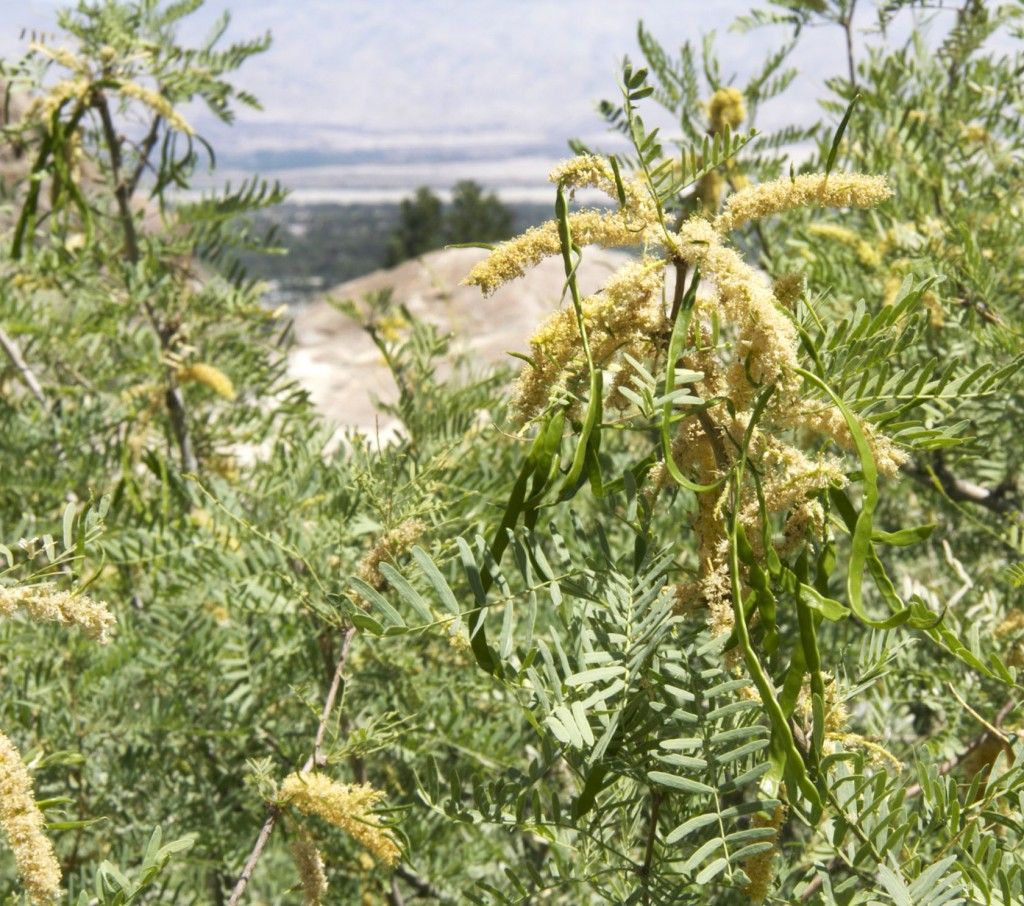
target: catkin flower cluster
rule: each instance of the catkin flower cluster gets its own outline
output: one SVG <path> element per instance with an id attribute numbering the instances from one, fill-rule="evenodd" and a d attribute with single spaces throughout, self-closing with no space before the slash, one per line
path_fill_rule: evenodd
<path id="1" fill-rule="evenodd" d="M 776 860 L 780 853 L 778 842 L 779 832 L 787 816 L 787 807 L 781 804 L 776 806 L 770 818 L 759 814 L 754 816 L 750 825 L 755 828 L 770 828 L 775 831 L 775 841 L 772 847 L 746 860 L 743 864 L 744 871 L 750 880 L 743 891 L 752 903 L 762 903 L 772 890 L 775 878 Z"/>
<path id="2" fill-rule="evenodd" d="M 814 207 L 867 208 L 876 206 L 891 197 L 891 191 L 884 177 L 872 175 L 841 173 L 824 174 L 818 173 L 783 178 L 743 189 L 730 197 L 722 213 L 715 221 L 715 230 L 720 234 L 725 234 L 746 224 L 798 208 Z"/>
<path id="3" fill-rule="evenodd" d="M 623 179 L 625 202 L 617 211 L 583 210 L 569 214 L 568 221 L 573 240 L 578 246 L 595 245 L 617 247 L 652 244 L 659 241 L 657 211 L 648 191 L 640 181 Z M 519 277 L 542 260 L 561 253 L 558 222 L 551 220 L 497 246 L 491 254 L 472 269 L 465 279 L 464 284 L 479 286 L 487 296 L 504 284 Z M 614 199 L 618 198 L 616 182 L 612 169 L 604 159 L 591 155 L 583 155 L 560 164 L 550 175 L 552 181 L 571 188 L 592 187 L 604 192 Z"/>
<path id="4" fill-rule="evenodd" d="M 359 577 L 376 590 L 382 590 L 387 586 L 387 582 L 380 570 L 381 563 L 393 561 L 399 555 L 406 552 L 420 539 L 427 529 L 426 524 L 419 520 L 413 519 L 405 521 L 379 537 L 374 545 L 364 556 L 359 563 L 358 570 Z"/>
<path id="5" fill-rule="evenodd" d="M 223 398 L 232 401 L 236 399 L 236 392 L 233 383 L 227 375 L 215 366 L 205 363 L 194 363 L 177 370 L 177 378 L 182 383 L 194 382 L 205 386 Z"/>
<path id="6" fill-rule="evenodd" d="M 628 354 L 639 360 L 650 358 L 655 351 L 657 340 L 668 328 L 662 301 L 664 266 L 660 260 L 645 258 L 617 273 L 599 294 L 582 299 L 583 320 L 587 331 L 592 358 L 596 367 L 606 367 Z M 566 392 L 572 379 L 583 379 L 588 374 L 575 312 L 570 308 L 561 308 L 545 320 L 530 341 L 532 366 L 521 373 L 514 392 L 513 409 L 523 421 L 535 416 L 545 409 L 552 394 Z"/>
<path id="7" fill-rule="evenodd" d="M 322 855 L 311 839 L 304 835 L 299 835 L 291 842 L 290 849 L 302 886 L 306 906 L 320 906 L 328 890 L 328 884 Z"/>
<path id="8" fill-rule="evenodd" d="M 746 119 L 746 108 L 745 101 L 742 91 L 734 87 L 724 87 L 715 91 L 707 104 L 709 122 L 712 131 L 718 133 L 722 132 L 726 126 L 735 129 Z"/>
<path id="9" fill-rule="evenodd" d="M 791 311 L 803 291 L 803 278 L 790 274 L 773 284 L 766 275 L 747 264 L 729 241 L 729 233 L 751 222 L 803 207 L 867 208 L 885 201 L 891 193 L 883 177 L 850 173 L 807 174 L 735 190 L 716 218 L 697 214 L 670 232 L 661 221 L 646 184 L 634 179 L 618 180 L 605 160 L 585 154 L 559 165 L 550 176 L 565 188 L 594 187 L 621 201 L 615 213 L 584 211 L 569 215 L 569 229 L 576 244 L 643 245 L 644 255 L 615 274 L 600 292 L 580 302 L 594 367 L 617 374 L 604 402 L 614 406 L 627 355 L 654 374 L 667 367 L 683 367 L 702 376 L 690 389 L 703 399 L 729 402 L 677 421 L 671 451 L 679 468 L 698 484 L 711 485 L 735 465 L 748 435 L 748 459 L 760 477 L 761 497 L 744 502 L 739 515 L 756 555 L 765 554 L 762 518 L 779 513 L 783 532 L 771 541 L 780 556 L 794 554 L 810 535 L 825 531 L 825 513 L 816 498 L 822 491 L 846 482 L 841 460 L 825 453 L 811 458 L 800 449 L 810 435 L 826 438 L 847 451 L 856 449 L 843 413 L 829 401 L 805 398 L 799 370 L 799 336 Z M 563 307 L 544 321 L 530 341 L 530 355 L 516 386 L 512 409 L 523 421 L 582 397 L 589 371 L 575 310 Z M 697 574 L 675 590 L 679 610 L 704 609 L 714 633 L 730 631 L 733 617 L 723 486 L 716 490 L 698 494 L 693 523 L 697 544 Z M 500 245 L 471 271 L 466 281 L 490 292 L 547 256 L 561 253 L 557 224 L 553 221 Z M 701 279 L 684 353 L 679 362 L 664 361 L 671 330 L 664 275 L 670 264 L 684 272 L 699 271 Z M 720 128 L 738 125 L 746 115 L 740 91 L 721 88 L 708 103 L 709 118 Z M 862 425 L 880 474 L 893 475 L 906 455 L 876 428 Z M 825 226 L 818 234 L 851 246 L 864 264 L 876 267 L 879 256 L 842 227 Z M 671 480 L 663 462 L 649 472 L 648 500 Z M 774 388 L 755 430 L 749 430 L 753 406 L 763 388 Z"/>
<path id="10" fill-rule="evenodd" d="M 9 617 L 19 612 L 36 621 L 78 626 L 90 637 L 102 643 L 107 643 L 116 619 L 104 602 L 97 602 L 86 596 L 59 590 L 50 582 L 33 586 L 0 586 L 0 616 Z"/>
<path id="11" fill-rule="evenodd" d="M 399 860 L 400 850 L 390 830 L 383 825 L 379 817 L 371 811 L 383 798 L 384 794 L 367 784 L 345 784 L 339 783 L 318 772 L 310 771 L 288 775 L 280 785 L 279 795 L 281 800 L 304 813 L 317 816 L 328 823 L 343 830 L 373 855 L 379 862 L 392 867 Z"/>
<path id="12" fill-rule="evenodd" d="M 17 750 L 8 737 L 0 732 L 0 823 L 13 853 L 19 876 L 31 902 L 37 906 L 54 903 L 60 896 L 61 872 L 52 845 L 44 832 L 45 820 L 35 801 L 31 777 Z"/>

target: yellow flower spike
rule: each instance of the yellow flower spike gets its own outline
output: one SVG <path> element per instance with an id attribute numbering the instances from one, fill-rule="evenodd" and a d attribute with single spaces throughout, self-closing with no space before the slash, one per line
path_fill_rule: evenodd
<path id="1" fill-rule="evenodd" d="M 56 902 L 61 894 L 61 872 L 51 843 L 44 833 L 45 820 L 35 801 L 31 777 L 17 750 L 8 737 L 0 732 L 0 823 L 13 853 L 18 873 L 32 903 L 36 906 L 47 906 Z"/>
<path id="2" fill-rule="evenodd" d="M 775 860 L 780 851 L 777 844 L 779 831 L 786 818 L 787 807 L 779 804 L 775 809 L 770 819 L 759 814 L 754 816 L 751 822 L 752 827 L 769 827 L 775 830 L 775 845 L 770 849 L 751 857 L 743 863 L 743 869 L 751 881 L 742 891 L 754 903 L 762 903 L 770 892 L 775 879 Z"/>
<path id="3" fill-rule="evenodd" d="M 715 91 L 707 104 L 709 120 L 712 131 L 718 133 L 723 132 L 726 126 L 733 129 L 739 126 L 746 118 L 746 106 L 742 91 L 733 87 L 725 87 Z"/>
<path id="4" fill-rule="evenodd" d="M 380 818 L 370 810 L 383 799 L 384 794 L 367 784 L 341 784 L 315 771 L 290 774 L 282 783 L 279 793 L 281 799 L 301 812 L 317 816 L 328 823 L 343 830 L 382 863 L 390 867 L 397 863 L 400 853 L 397 843 L 389 830 L 381 824 Z"/>
<path id="5" fill-rule="evenodd" d="M 557 222 L 553 220 L 528 230 L 519 236 L 498 245 L 488 257 L 473 267 L 463 283 L 479 286 L 488 296 L 502 285 L 524 275 L 527 270 L 545 258 L 562 254 Z M 638 221 L 626 212 L 605 212 L 597 210 L 583 210 L 568 215 L 571 234 L 578 245 L 582 246 L 595 244 L 606 247 L 631 246 L 645 241 L 649 221 Z"/>
<path id="6" fill-rule="evenodd" d="M 881 255 L 878 248 L 860 237 L 853 231 L 836 224 L 813 224 L 807 228 L 810 235 L 833 240 L 852 249 L 861 263 L 870 268 L 878 268 L 881 263 Z"/>
<path id="7" fill-rule="evenodd" d="M 19 611 L 35 621 L 77 626 L 90 637 L 102 643 L 109 641 L 109 633 L 117 621 L 104 602 L 97 602 L 86 596 L 59 590 L 51 582 L 32 586 L 0 586 L 0 616 L 9 617 Z"/>
<path id="8" fill-rule="evenodd" d="M 360 562 L 358 568 L 358 576 L 378 591 L 384 589 L 387 583 L 379 568 L 382 563 L 391 561 L 399 555 L 406 552 L 427 530 L 426 524 L 419 520 L 414 519 L 405 521 L 381 536 Z"/>
<path id="9" fill-rule="evenodd" d="M 306 906 L 320 906 L 327 893 L 328 885 L 322 855 L 311 839 L 303 833 L 291 842 L 290 850 L 298 872 Z"/>
<path id="10" fill-rule="evenodd" d="M 595 365 L 604 366 L 612 356 L 624 352 L 641 359 L 645 352 L 652 351 L 651 336 L 668 328 L 660 297 L 664 280 L 664 263 L 658 259 L 645 258 L 619 270 L 599 294 L 582 299 L 581 305 Z M 555 391 L 563 387 L 570 378 L 585 372 L 587 368 L 574 309 L 563 308 L 550 315 L 540 326 L 530 341 L 532 363 L 523 368 L 515 388 L 512 408 L 523 422 L 543 411 Z"/>
<path id="11" fill-rule="evenodd" d="M 741 190 L 730 196 L 721 215 L 715 221 L 715 230 L 722 235 L 751 221 L 758 220 L 800 207 L 843 207 L 866 208 L 876 206 L 891 197 L 892 193 L 884 176 L 842 173 L 823 174 L 819 173 L 779 179 Z"/>
<path id="12" fill-rule="evenodd" d="M 237 395 L 233 383 L 226 374 L 214 366 L 204 363 L 196 363 L 178 369 L 177 376 L 178 380 L 183 383 L 194 382 L 204 385 L 221 397 L 230 401 L 235 400 Z"/>
<path id="13" fill-rule="evenodd" d="M 170 101 L 159 92 L 133 82 L 120 82 L 115 89 L 123 96 L 136 99 L 140 101 L 158 115 L 163 117 L 172 128 L 188 135 L 194 135 L 194 129 L 174 108 Z"/>

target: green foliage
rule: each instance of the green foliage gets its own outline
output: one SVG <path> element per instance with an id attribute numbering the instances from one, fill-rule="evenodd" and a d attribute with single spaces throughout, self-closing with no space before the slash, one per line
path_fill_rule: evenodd
<path id="1" fill-rule="evenodd" d="M 253 221 L 283 194 L 257 180 L 177 206 L 169 201 L 209 150 L 177 110 L 201 101 L 225 121 L 254 100 L 229 79 L 266 41 L 223 46 L 224 23 L 199 47 L 182 47 L 174 29 L 199 1 L 103 0 L 61 15 L 69 51 L 44 43 L 2 69 L 17 113 L 2 130 L 23 169 L 7 189 L 0 264 L 2 594 L 41 583 L 108 603 L 119 623 L 109 646 L 2 611 L 0 729 L 24 754 L 62 869 L 73 904 L 291 902 L 301 894 L 288 845 L 308 836 L 322 853 L 330 886 L 323 902 L 634 903 L 1014 904 L 1024 901 L 1024 765 L 1017 671 L 1024 661 L 1020 500 L 1022 233 L 1019 14 L 971 1 L 896 45 L 884 30 L 861 41 L 848 2 L 777 2 L 740 24 L 785 23 L 792 36 L 743 87 L 728 85 L 710 40 L 672 55 L 641 25 L 642 67 L 624 67 L 621 99 L 601 109 L 630 152 L 576 163 L 600 175 L 615 207 L 580 220 L 565 177 L 546 236 L 557 237 L 570 301 L 522 374 L 564 341 L 569 352 L 533 423 L 511 431 L 504 372 L 482 375 L 388 294 L 336 302 L 374 341 L 398 388 L 394 441 L 383 445 L 323 424 L 287 371 L 288 332 L 238 261 L 267 242 Z M 657 286 L 654 327 L 638 332 L 612 289 L 584 298 L 575 278 L 592 224 L 628 223 L 628 240 L 676 282 Z M 775 199 L 818 170 L 837 182 L 850 170 L 886 175 L 895 197 L 879 206 L 826 211 L 781 204 L 742 224 L 731 245 L 709 222 L 748 186 L 781 176 Z M 826 85 L 826 122 L 756 132 L 758 109 L 791 85 L 788 50 L 824 25 L 851 36 L 848 74 Z M 407 203 L 395 248 L 416 255 L 440 241 L 504 239 L 510 224 L 496 198 L 465 182 L 447 212 L 426 190 Z M 336 826 L 304 816 L 278 796 L 279 782 L 305 765 L 339 784 L 371 784 L 387 804 Z M 14 904 L 27 900 L 5 842 L 0 848 L 0 894 Z M 399 864 L 374 863 L 360 842 L 368 832 L 393 835 Z M 878 7 L 884 28 L 918 15 L 912 2 Z M 651 104 L 671 115 L 672 129 L 648 129 Z"/>

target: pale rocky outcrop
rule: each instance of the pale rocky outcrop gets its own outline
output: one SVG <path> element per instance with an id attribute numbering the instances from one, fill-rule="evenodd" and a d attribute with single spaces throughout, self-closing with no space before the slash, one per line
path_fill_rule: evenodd
<path id="1" fill-rule="evenodd" d="M 433 252 L 389 270 L 380 270 L 335 287 L 326 296 L 336 299 L 357 299 L 370 292 L 392 287 L 394 302 L 404 304 L 413 315 L 455 335 L 454 350 L 465 353 L 473 367 L 481 371 L 498 364 L 520 365 L 520 361 L 507 353 L 528 351 L 528 340 L 541 320 L 559 304 L 565 277 L 561 258 L 548 258 L 521 278 L 505 285 L 485 300 L 478 288 L 460 285 L 472 266 L 487 254 L 483 249 L 450 249 Z M 309 391 L 315 405 L 329 421 L 340 427 L 354 428 L 370 435 L 391 436 L 395 425 L 376 411 L 374 400 L 395 401 L 398 393 L 379 352 L 366 333 L 323 298 L 297 313 L 294 320 L 295 344 L 290 355 L 291 374 Z M 629 258 L 625 253 L 587 247 L 578 276 L 582 293 L 595 293 Z"/>

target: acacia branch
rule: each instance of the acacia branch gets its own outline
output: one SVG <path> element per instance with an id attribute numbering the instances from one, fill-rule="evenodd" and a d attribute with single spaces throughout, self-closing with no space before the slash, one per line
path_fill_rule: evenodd
<path id="1" fill-rule="evenodd" d="M 951 501 L 973 503 L 998 513 L 1005 513 L 1014 510 L 1016 506 L 1014 496 L 1015 484 L 1013 480 L 1008 478 L 994 488 L 985 487 L 972 481 L 955 476 L 948 468 L 940 457 L 936 457 L 931 464 L 907 467 L 906 472 L 914 479 L 937 489 Z"/>
<path id="2" fill-rule="evenodd" d="M 11 363 L 21 376 L 24 382 L 32 394 L 45 409 L 47 405 L 47 400 L 40 384 L 34 373 L 26 362 L 13 338 L 9 336 L 4 329 L 0 327 L 0 346 Z"/>
<path id="3" fill-rule="evenodd" d="M 315 735 L 313 749 L 302 769 L 302 773 L 307 773 L 314 767 L 324 763 L 322 748 L 327 726 L 340 688 L 353 637 L 356 631 L 355 627 L 348 627 L 343 635 L 340 652 Z M 259 832 L 253 848 L 231 893 L 227 906 L 236 906 L 240 903 L 258 863 L 270 839 L 281 813 L 281 807 L 270 803 L 267 808 L 267 817 Z"/>
<path id="4" fill-rule="evenodd" d="M 945 776 L 955 770 L 977 751 L 993 739 L 1006 740 L 999 728 L 1014 709 L 1017 703 L 1013 697 L 1004 703 L 990 725 L 986 724 L 986 731 L 974 739 L 964 751 L 941 764 L 937 771 L 937 777 Z M 822 877 L 819 873 L 812 879 L 801 895 L 802 902 L 810 899 L 822 886 Z M 906 789 L 904 800 L 919 796 L 923 791 L 921 784 L 914 784 Z M 836 858 L 829 863 L 826 870 L 829 874 L 844 866 L 843 860 Z"/>
<path id="5" fill-rule="evenodd" d="M 125 240 L 125 256 L 132 265 L 136 264 L 140 256 L 137 231 L 131 208 L 131 198 L 143 168 L 155 143 L 159 125 L 159 118 L 155 119 L 142 149 L 139 165 L 129 180 L 122 179 L 121 170 L 122 165 L 121 140 L 116 133 L 108 102 L 102 93 L 97 93 L 92 103 L 99 114 L 110 160 L 111 173 L 121 226 Z M 182 471 L 196 472 L 198 465 L 188 427 L 187 411 L 182 393 L 173 376 L 169 373 L 165 401 L 172 428 L 179 449 Z M 164 351 L 170 351 L 174 331 L 162 324 L 160 318 L 148 299 L 143 299 L 143 306 Z"/>
<path id="6" fill-rule="evenodd" d="M 126 184 L 129 197 L 134 194 L 143 173 L 149 163 L 149 159 L 159 135 L 159 129 L 163 118 L 159 115 L 155 115 L 149 130 L 138 149 L 139 156 L 136 166 Z"/>
<path id="7" fill-rule="evenodd" d="M 399 865 L 395 870 L 395 876 L 399 878 L 413 888 L 417 896 L 431 898 L 439 900 L 444 900 L 445 896 L 442 891 L 437 888 L 431 883 L 403 865 Z"/>

